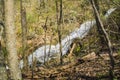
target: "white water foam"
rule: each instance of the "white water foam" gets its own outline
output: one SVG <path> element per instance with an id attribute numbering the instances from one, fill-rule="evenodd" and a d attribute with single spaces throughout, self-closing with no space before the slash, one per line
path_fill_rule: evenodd
<path id="1" fill-rule="evenodd" d="M 81 39 L 87 35 L 89 31 L 96 23 L 96 21 L 94 20 L 89 20 L 91 21 L 87 21 L 80 25 L 80 28 L 72 32 L 63 39 L 62 40 L 61 42 L 62 46 L 62 51 L 63 55 L 65 55 L 69 49 L 71 44 L 75 38 L 80 38 Z M 59 43 L 55 45 L 51 45 L 51 47 L 50 49 L 50 45 L 45 45 L 41 47 L 40 47 L 36 50 L 30 55 L 28 57 L 28 61 L 29 65 L 32 65 L 32 58 L 34 60 L 35 59 L 42 63 L 44 62 L 44 54 L 45 48 L 46 46 L 46 59 L 45 60 L 47 60 L 48 55 L 50 60 L 54 54 L 58 54 L 58 56 L 60 51 L 60 47 Z M 113 9 L 109 9 L 105 15 L 105 19 L 107 19 L 110 14 L 117 9 L 115 8 L 111 8 Z M 20 68 L 23 68 L 23 60 L 21 60 L 20 63 Z"/>

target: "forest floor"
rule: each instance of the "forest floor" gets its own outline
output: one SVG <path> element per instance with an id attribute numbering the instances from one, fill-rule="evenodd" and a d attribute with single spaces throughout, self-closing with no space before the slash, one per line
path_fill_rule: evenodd
<path id="1" fill-rule="evenodd" d="M 108 56 L 107 52 L 102 53 L 98 56 L 93 52 L 89 54 L 85 56 L 84 56 L 81 58 L 77 58 L 75 61 L 68 63 L 65 64 L 60 66 L 53 66 L 48 68 L 44 67 L 37 67 L 33 70 L 29 70 L 28 73 L 24 74 L 23 75 L 24 80 L 110 80 L 109 77 L 109 73 L 110 63 L 109 54 Z M 114 53 L 113 55 L 115 60 L 114 77 L 115 80 L 120 80 L 120 55 L 117 54 L 119 53 Z"/>

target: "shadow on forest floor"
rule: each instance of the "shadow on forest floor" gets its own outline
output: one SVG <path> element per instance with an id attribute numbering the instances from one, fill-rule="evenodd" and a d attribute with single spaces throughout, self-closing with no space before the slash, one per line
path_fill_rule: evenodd
<path id="1" fill-rule="evenodd" d="M 95 53 L 90 53 L 92 54 L 87 55 L 82 58 L 78 59 L 74 62 L 69 63 L 61 66 L 48 68 L 42 67 L 36 67 L 33 72 L 33 77 L 34 79 L 32 80 L 109 80 L 109 70 L 110 64 L 109 64 L 110 62 L 108 54 L 100 54 L 101 57 L 99 57 L 95 55 L 93 54 Z M 115 79 L 120 80 L 120 56 L 116 53 L 115 52 L 114 56 L 116 64 L 115 63 L 114 75 Z M 32 70 L 28 71 L 28 73 L 23 75 L 23 76 L 25 80 L 31 80 L 32 75 L 32 71 L 30 71 Z"/>

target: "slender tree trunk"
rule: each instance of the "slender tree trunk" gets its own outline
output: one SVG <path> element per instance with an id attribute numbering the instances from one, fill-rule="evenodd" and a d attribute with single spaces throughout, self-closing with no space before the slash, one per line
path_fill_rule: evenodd
<path id="1" fill-rule="evenodd" d="M 111 63 L 110 72 L 110 79 L 113 80 L 113 75 L 114 65 L 115 63 L 114 58 L 112 54 L 113 54 L 112 48 L 112 44 L 111 43 L 108 35 L 104 28 L 103 24 L 101 20 L 98 12 L 95 5 L 94 0 L 90 0 L 95 14 L 96 19 L 96 23 L 98 23 L 103 35 L 104 35 L 104 38 L 106 42 L 109 49 L 109 55 Z"/>
<path id="2" fill-rule="evenodd" d="M 104 39 L 101 28 L 100 27 L 99 21 L 97 17 L 98 16 L 95 16 L 97 28 L 98 34 L 99 32 L 100 44 L 103 45 L 104 43 Z M 99 1 L 100 0 L 94 0 L 95 6 L 99 14 L 100 14 Z"/>
<path id="3" fill-rule="evenodd" d="M 45 37 L 44 42 L 45 46 L 44 53 L 44 65 L 46 61 L 46 29 L 45 31 Z"/>
<path id="4" fill-rule="evenodd" d="M 58 1 L 56 0 L 56 12 L 57 24 L 58 35 L 60 48 L 60 64 L 64 63 L 63 62 L 62 57 L 62 50 L 61 37 L 61 33 L 62 21 L 62 0 L 60 0 L 60 13 L 58 18 L 58 14 L 59 13 L 58 6 Z"/>
<path id="5" fill-rule="evenodd" d="M 59 37 L 60 51 L 60 64 L 63 64 L 62 55 L 62 49 L 61 38 L 61 34 L 62 22 L 62 0 L 60 0 L 60 12 L 59 23 L 59 27 L 58 31 Z"/>
<path id="6" fill-rule="evenodd" d="M 51 48 L 53 36 L 53 32 L 51 35 L 50 41 L 50 45 L 48 54 L 47 59 L 47 65 L 49 65 L 49 61 L 48 63 L 49 60 Z"/>
<path id="7" fill-rule="evenodd" d="M 18 58 L 17 54 L 16 43 L 16 39 L 15 28 L 14 21 L 15 23 L 14 18 L 14 0 L 5 0 L 5 24 L 6 38 L 6 46 L 8 53 L 8 60 L 10 71 L 11 79 L 16 80 L 21 80 L 22 79 L 21 74 L 21 72 L 19 68 Z"/>
<path id="8" fill-rule="evenodd" d="M 24 71 L 28 71 L 28 56 L 27 58 L 28 54 L 27 56 L 27 50 L 26 52 L 27 48 L 27 27 L 26 14 L 26 9 L 23 7 L 22 0 L 21 1 L 20 5 L 21 3 L 21 20 L 22 34 L 22 53 L 24 64 L 24 68 L 23 66 Z"/>
<path id="9" fill-rule="evenodd" d="M 45 43 L 44 56 L 44 63 L 45 65 L 47 55 L 46 54 L 46 38 L 47 26 L 47 22 L 48 18 L 47 16 L 45 23 L 44 28 L 43 26 L 45 33 L 45 37 L 44 41 Z"/>
<path id="10" fill-rule="evenodd" d="M 100 0 L 94 0 L 96 8 L 98 12 L 99 14 L 100 12 L 99 1 Z"/>

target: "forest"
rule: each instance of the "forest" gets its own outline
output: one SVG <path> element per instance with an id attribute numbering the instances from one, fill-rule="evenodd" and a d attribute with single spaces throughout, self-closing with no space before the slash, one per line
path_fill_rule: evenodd
<path id="1" fill-rule="evenodd" d="M 120 80 L 120 22 L 120 0 L 0 0 L 0 80 Z"/>

